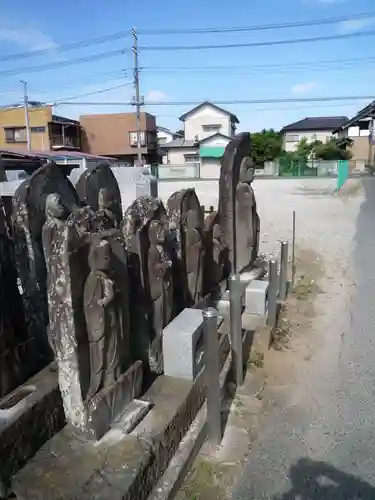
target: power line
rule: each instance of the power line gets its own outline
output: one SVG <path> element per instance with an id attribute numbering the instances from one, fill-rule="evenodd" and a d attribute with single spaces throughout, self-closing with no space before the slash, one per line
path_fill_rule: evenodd
<path id="1" fill-rule="evenodd" d="M 360 96 L 340 96 L 308 98 L 279 98 L 267 99 L 245 100 L 247 99 L 239 100 L 215 100 L 215 104 L 222 105 L 249 104 L 263 104 L 286 103 L 313 102 L 329 102 L 353 100 L 353 101 L 364 100 L 366 101 L 375 99 L 375 95 L 364 95 Z M 153 102 L 145 102 L 144 105 L 153 106 L 194 106 L 200 104 L 202 100 L 197 101 L 175 101 Z M 134 104 L 132 101 L 128 102 L 123 101 L 109 102 L 97 102 L 80 102 L 76 103 L 64 102 L 59 103 L 63 105 L 67 104 L 97 106 L 125 106 L 123 105 L 133 106 Z"/>
<path id="2" fill-rule="evenodd" d="M 224 71 L 240 69 L 248 69 L 253 70 L 257 69 L 261 70 L 268 69 L 281 69 L 285 68 L 300 67 L 304 69 L 319 65 L 327 65 L 356 63 L 367 62 L 375 62 L 375 56 L 368 57 L 336 59 L 329 59 L 306 61 L 301 61 L 286 63 L 272 64 L 248 65 L 222 65 L 188 66 L 167 66 L 163 67 L 153 66 L 144 66 L 140 69 L 143 71 L 164 71 L 168 72 L 183 71 L 216 71 Z"/>
<path id="3" fill-rule="evenodd" d="M 0 71 L 0 77 L 4 76 L 8 76 L 20 74 L 44 71 L 52 69 L 64 67 L 72 65 L 95 61 L 112 57 L 117 56 L 129 51 L 125 49 L 118 49 L 116 50 L 108 51 L 79 58 L 63 61 L 40 65 L 28 66 L 29 67 L 18 68 Z"/>
<path id="4" fill-rule="evenodd" d="M 307 38 L 299 38 L 280 40 L 259 42 L 241 43 L 224 44 L 210 45 L 183 45 L 151 46 L 141 46 L 140 49 L 146 51 L 169 51 L 192 50 L 203 50 L 220 49 L 260 47 L 267 46 L 285 45 L 301 43 L 309 43 L 313 42 L 337 40 L 357 38 L 371 36 L 375 36 L 375 30 L 364 31 L 364 32 L 340 34 L 335 35 L 319 36 Z"/>
<path id="5" fill-rule="evenodd" d="M 148 29 L 140 30 L 139 33 L 145 35 L 191 34 L 226 33 L 245 32 L 302 27 L 316 26 L 339 23 L 355 19 L 356 20 L 375 16 L 375 11 L 362 13 L 349 16 L 343 16 L 317 19 L 306 21 L 243 26 L 202 28 L 174 29 Z M 32 58 L 58 52 L 64 52 L 100 44 L 124 38 L 131 35 L 131 29 L 115 33 L 87 39 L 51 48 L 17 53 L 4 55 L 0 57 L 0 62 L 12 61 Z"/>
<path id="6" fill-rule="evenodd" d="M 5 55 L 0 57 L 1 62 L 18 60 L 31 58 L 39 56 L 44 56 L 53 53 L 59 52 L 63 52 L 75 49 L 101 44 L 106 42 L 120 39 L 130 35 L 131 31 L 129 30 L 123 31 L 103 36 L 84 40 L 74 43 L 61 45 L 53 48 L 37 50 L 31 51 Z"/>
<path id="7" fill-rule="evenodd" d="M 270 24 L 244 26 L 228 27 L 201 28 L 179 29 L 147 29 L 139 30 L 139 34 L 144 35 L 158 35 L 181 34 L 231 33 L 236 32 L 245 32 L 278 29 L 304 27 L 331 24 L 371 17 L 375 17 L 375 11 L 362 13 L 356 15 L 326 18 L 307 21 Z"/>
<path id="8" fill-rule="evenodd" d="M 126 83 L 124 84 L 123 84 L 95 91 L 76 95 L 58 100 L 52 100 L 51 103 L 53 105 L 58 105 L 64 102 L 76 99 L 82 97 L 86 97 L 107 92 L 121 88 L 131 85 L 133 83 Z"/>

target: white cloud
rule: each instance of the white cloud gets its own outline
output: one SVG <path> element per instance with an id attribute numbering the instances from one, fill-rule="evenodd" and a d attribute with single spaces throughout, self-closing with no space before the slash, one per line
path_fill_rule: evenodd
<path id="1" fill-rule="evenodd" d="M 313 81 L 309 82 L 308 82 L 296 84 L 291 88 L 291 91 L 295 94 L 304 94 L 309 92 L 313 90 L 317 87 L 317 83 Z"/>
<path id="2" fill-rule="evenodd" d="M 366 18 L 368 19 L 362 18 L 364 19 L 351 19 L 344 21 L 340 22 L 338 26 L 338 29 L 340 33 L 352 33 L 358 31 L 374 22 L 374 18 Z"/>
<path id="3" fill-rule="evenodd" d="M 161 91 L 157 90 L 151 90 L 146 94 L 145 101 L 148 102 L 155 102 L 162 101 L 166 100 L 167 97 L 165 93 Z"/>
<path id="4" fill-rule="evenodd" d="M 32 51 L 37 50 L 53 49 L 57 47 L 57 43 L 50 36 L 35 28 L 24 26 L 21 27 L 13 25 L 3 20 L 0 20 L 0 41 L 9 42 Z"/>

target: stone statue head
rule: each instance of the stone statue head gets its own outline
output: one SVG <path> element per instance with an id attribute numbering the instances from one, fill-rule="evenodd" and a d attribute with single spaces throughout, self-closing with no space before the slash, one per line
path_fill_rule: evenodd
<path id="1" fill-rule="evenodd" d="M 110 269 L 111 263 L 111 248 L 109 243 L 105 240 L 100 240 L 92 243 L 90 247 L 88 259 L 89 264 L 91 271 L 106 271 Z"/>
<path id="2" fill-rule="evenodd" d="M 239 177 L 239 181 L 251 184 L 254 178 L 254 171 L 252 159 L 249 157 L 244 157 L 241 162 L 240 169 Z"/>
<path id="3" fill-rule="evenodd" d="M 98 199 L 98 204 L 99 210 L 110 209 L 113 207 L 114 203 L 113 197 L 111 191 L 107 188 L 102 188 L 99 190 Z"/>
<path id="4" fill-rule="evenodd" d="M 165 229 L 163 224 L 162 221 L 158 220 L 150 220 L 148 232 L 150 244 L 151 243 L 157 244 L 164 243 L 166 235 L 165 233 Z"/>
<path id="5" fill-rule="evenodd" d="M 66 208 L 62 202 L 61 196 L 57 193 L 52 193 L 47 196 L 46 201 L 45 208 L 46 212 L 46 216 L 50 218 L 62 219 L 66 218 L 67 212 Z"/>

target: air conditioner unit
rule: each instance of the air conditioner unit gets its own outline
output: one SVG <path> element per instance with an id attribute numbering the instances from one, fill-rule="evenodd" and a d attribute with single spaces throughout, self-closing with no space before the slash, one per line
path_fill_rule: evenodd
<path id="1" fill-rule="evenodd" d="M 194 142 L 199 142 L 200 141 L 200 137 L 198 134 L 194 136 Z"/>

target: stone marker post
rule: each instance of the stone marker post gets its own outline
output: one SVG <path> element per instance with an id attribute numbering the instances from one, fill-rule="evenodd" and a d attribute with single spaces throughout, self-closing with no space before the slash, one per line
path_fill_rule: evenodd
<path id="1" fill-rule="evenodd" d="M 278 287 L 278 265 L 276 259 L 271 259 L 269 262 L 269 279 L 268 302 L 268 309 L 267 324 L 273 328 L 274 328 L 276 324 L 277 314 L 277 309 Z"/>
<path id="2" fill-rule="evenodd" d="M 231 339 L 232 359 L 234 367 L 235 376 L 237 387 L 243 385 L 244 378 L 243 371 L 243 356 L 242 333 L 242 299 L 244 291 L 244 285 L 241 281 L 239 276 L 231 275 L 229 279 L 230 305 L 230 331 Z"/>
<path id="3" fill-rule="evenodd" d="M 203 317 L 203 326 L 205 351 L 205 372 L 207 392 L 207 417 L 208 439 L 211 446 L 216 446 L 220 444 L 222 438 L 221 421 L 221 397 L 219 379 L 220 370 L 219 359 L 219 342 L 217 326 L 218 320 L 218 314 L 215 308 L 207 308 L 202 311 Z"/>
<path id="4" fill-rule="evenodd" d="M 281 244 L 280 268 L 279 287 L 279 299 L 282 301 L 286 300 L 287 295 L 288 279 L 288 241 L 282 241 Z"/>

